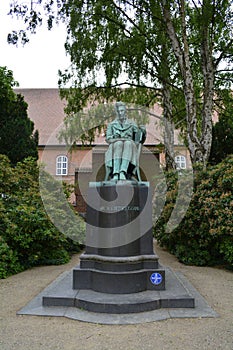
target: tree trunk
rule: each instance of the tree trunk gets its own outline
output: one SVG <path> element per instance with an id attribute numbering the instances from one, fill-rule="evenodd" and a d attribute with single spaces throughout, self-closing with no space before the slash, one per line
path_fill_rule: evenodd
<path id="1" fill-rule="evenodd" d="M 163 112 L 164 120 L 164 138 L 165 154 L 166 170 L 172 170 L 176 169 L 175 157 L 174 148 L 174 123 L 172 119 L 172 106 L 169 87 L 168 88 L 167 84 L 163 84 L 163 106 L 164 114 Z"/>
<path id="2" fill-rule="evenodd" d="M 213 99 L 213 70 L 211 66 L 211 56 L 209 55 L 207 41 L 203 41 L 202 50 L 204 82 L 204 95 L 202 115 L 202 125 L 201 136 L 198 135 L 196 101 L 191 67 L 188 42 L 187 37 L 185 13 L 185 4 L 184 0 L 180 0 L 180 10 L 182 26 L 182 45 L 178 38 L 171 18 L 170 11 L 166 0 L 162 0 L 164 20 L 167 32 L 172 44 L 173 51 L 179 64 L 183 80 L 184 93 L 185 97 L 186 107 L 187 137 L 191 160 L 193 164 L 197 163 L 201 163 L 205 166 L 209 157 L 212 139 L 212 123 L 211 119 L 212 115 Z"/>
<path id="3" fill-rule="evenodd" d="M 202 61 L 203 81 L 203 92 L 202 125 L 202 137 L 201 142 L 203 146 L 204 151 L 204 165 L 206 165 L 208 161 L 210 153 L 212 141 L 212 117 L 213 109 L 214 89 L 214 85 L 215 69 L 213 61 L 212 48 L 212 43 L 211 36 L 209 32 L 209 21 L 205 21 L 203 25 L 202 33 L 201 54 Z M 204 1 L 203 4 L 202 17 L 207 18 L 206 11 L 209 11 L 208 1 Z"/>

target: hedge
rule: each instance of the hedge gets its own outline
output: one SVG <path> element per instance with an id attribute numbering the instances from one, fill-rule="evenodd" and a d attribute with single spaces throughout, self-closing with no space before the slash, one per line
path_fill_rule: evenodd
<path id="1" fill-rule="evenodd" d="M 68 262 L 72 251 L 80 251 L 80 244 L 71 240 L 57 229 L 51 221 L 42 201 L 39 182 L 39 169 L 34 159 L 30 158 L 23 161 L 12 167 L 7 157 L 0 155 L 0 278 L 5 278 L 10 275 L 34 266 L 48 264 L 60 264 Z M 51 181 L 54 191 L 48 194 L 51 202 L 59 203 L 59 198 L 55 189 L 60 188 L 50 175 L 47 173 L 47 181 Z M 54 211 L 62 218 L 65 218 L 65 211 L 62 207 L 63 203 L 59 209 L 54 207 Z M 79 230 L 84 231 L 85 225 L 82 219 L 75 213 L 74 213 L 79 223 Z M 73 207 L 70 207 L 71 212 Z M 67 200 L 67 207 L 69 205 Z"/>
<path id="2" fill-rule="evenodd" d="M 171 232 L 166 232 L 166 224 L 174 208 L 177 198 L 178 185 L 177 174 L 171 173 L 167 174 L 167 189 L 166 202 L 162 213 L 154 227 L 154 235 L 160 245 L 165 247 L 173 254 L 177 256 L 180 261 L 186 264 L 201 265 L 224 265 L 232 269 L 233 267 L 233 224 L 232 220 L 233 216 L 233 156 L 230 156 L 216 166 L 211 166 L 205 171 L 195 171 L 194 192 L 189 206 L 185 216 L 179 225 Z M 184 192 L 188 191 L 188 181 L 187 186 Z"/>

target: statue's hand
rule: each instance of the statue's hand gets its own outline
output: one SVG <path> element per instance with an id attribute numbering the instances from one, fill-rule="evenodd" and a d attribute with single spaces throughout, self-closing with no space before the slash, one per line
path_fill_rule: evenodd
<path id="1" fill-rule="evenodd" d="M 144 125 L 140 125 L 139 128 L 140 132 L 141 130 L 141 134 L 140 138 L 139 143 L 143 144 L 145 142 L 146 138 L 146 127 Z"/>
<path id="2" fill-rule="evenodd" d="M 127 141 L 132 139 L 130 138 L 123 137 L 125 138 L 121 137 L 123 138 L 114 138 L 106 140 L 109 144 L 114 143 L 118 141 Z"/>
<path id="3" fill-rule="evenodd" d="M 109 144 L 114 143 L 123 139 L 119 138 L 112 138 L 107 140 L 106 140 Z"/>
<path id="4" fill-rule="evenodd" d="M 125 141 L 129 139 L 121 137 L 120 137 L 119 138 L 113 139 L 113 142 L 121 141 Z"/>
<path id="5" fill-rule="evenodd" d="M 144 132 L 146 131 L 146 127 L 144 125 L 140 125 L 139 128 L 140 129 Z"/>

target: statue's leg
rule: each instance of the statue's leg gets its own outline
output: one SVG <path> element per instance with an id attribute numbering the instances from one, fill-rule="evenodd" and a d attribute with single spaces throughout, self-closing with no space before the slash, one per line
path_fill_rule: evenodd
<path id="1" fill-rule="evenodd" d="M 119 177 L 121 162 L 123 149 L 124 143 L 123 145 L 123 141 L 116 141 L 113 145 L 113 151 L 114 149 L 113 156 L 114 154 L 113 165 L 113 179 L 119 179 Z"/>
<path id="2" fill-rule="evenodd" d="M 129 164 L 132 157 L 132 141 L 130 140 L 128 141 L 124 141 L 124 146 L 122 154 L 122 160 L 120 170 L 120 179 L 126 179 L 126 177 L 128 170 Z"/>

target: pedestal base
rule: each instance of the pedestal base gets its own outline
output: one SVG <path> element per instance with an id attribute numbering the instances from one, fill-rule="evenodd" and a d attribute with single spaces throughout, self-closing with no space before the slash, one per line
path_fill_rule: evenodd
<path id="1" fill-rule="evenodd" d="M 71 276 L 57 285 L 45 295 L 42 297 L 43 307 L 73 307 L 97 313 L 124 314 L 144 312 L 160 309 L 177 308 L 195 308 L 195 302 L 194 298 L 182 282 L 172 270 L 167 268 L 165 269 L 167 285 L 166 290 L 159 291 L 151 290 L 140 292 L 124 294 L 115 294 L 99 292 L 89 289 L 75 290 L 71 288 Z"/>
<path id="2" fill-rule="evenodd" d="M 161 269 L 159 270 L 148 270 L 150 269 L 125 272 L 110 272 L 106 271 L 90 270 L 77 268 L 73 270 L 73 289 L 88 289 L 99 292 L 117 294 L 121 294 L 134 293 L 149 290 L 165 290 L 165 271 Z M 157 285 L 150 281 L 152 275 L 158 276 L 161 280 Z"/>
<path id="3" fill-rule="evenodd" d="M 80 256 L 80 266 L 73 270 L 73 289 L 90 290 L 96 292 L 115 294 L 124 294 L 142 292 L 148 290 L 165 290 L 165 272 L 158 263 L 158 257 L 154 254 L 153 249 L 152 216 L 152 202 L 149 184 L 145 182 L 140 183 L 128 181 L 118 182 L 91 183 L 88 192 L 87 223 L 87 243 L 85 253 Z"/>
<path id="4" fill-rule="evenodd" d="M 163 269 L 158 263 L 158 259 L 153 250 L 152 213 L 152 203 L 150 189 L 148 183 L 125 182 L 91 183 L 88 192 L 87 221 L 86 239 L 87 243 L 85 253 L 80 256 L 80 265 L 73 269 L 72 276 L 72 286 L 67 295 L 65 290 L 57 290 L 49 295 L 43 297 L 43 306 L 70 306 L 93 312 L 104 313 L 119 313 L 117 314 L 144 312 L 161 308 L 194 307 L 194 300 L 170 270 Z M 170 285 L 165 282 L 165 278 L 170 280 Z M 165 287 L 169 288 L 169 292 L 165 291 Z"/>
<path id="5" fill-rule="evenodd" d="M 147 291 L 138 293 L 115 295 L 95 292 L 88 290 L 76 290 L 72 289 L 72 271 L 65 272 L 61 275 L 17 312 L 18 315 L 29 315 L 59 317 L 64 317 L 75 320 L 100 324 L 122 325 L 131 324 L 137 324 L 164 320 L 174 318 L 196 318 L 201 319 L 205 317 L 219 317 L 219 315 L 211 308 L 203 297 L 199 293 L 180 272 L 175 272 L 165 267 L 166 277 L 166 290 L 162 291 Z M 86 311 L 93 304 L 92 309 L 95 308 L 96 312 Z M 112 309 L 114 313 L 109 312 Z M 149 310 L 143 312 L 142 310 Z M 86 310 L 82 307 L 85 306 Z"/>

